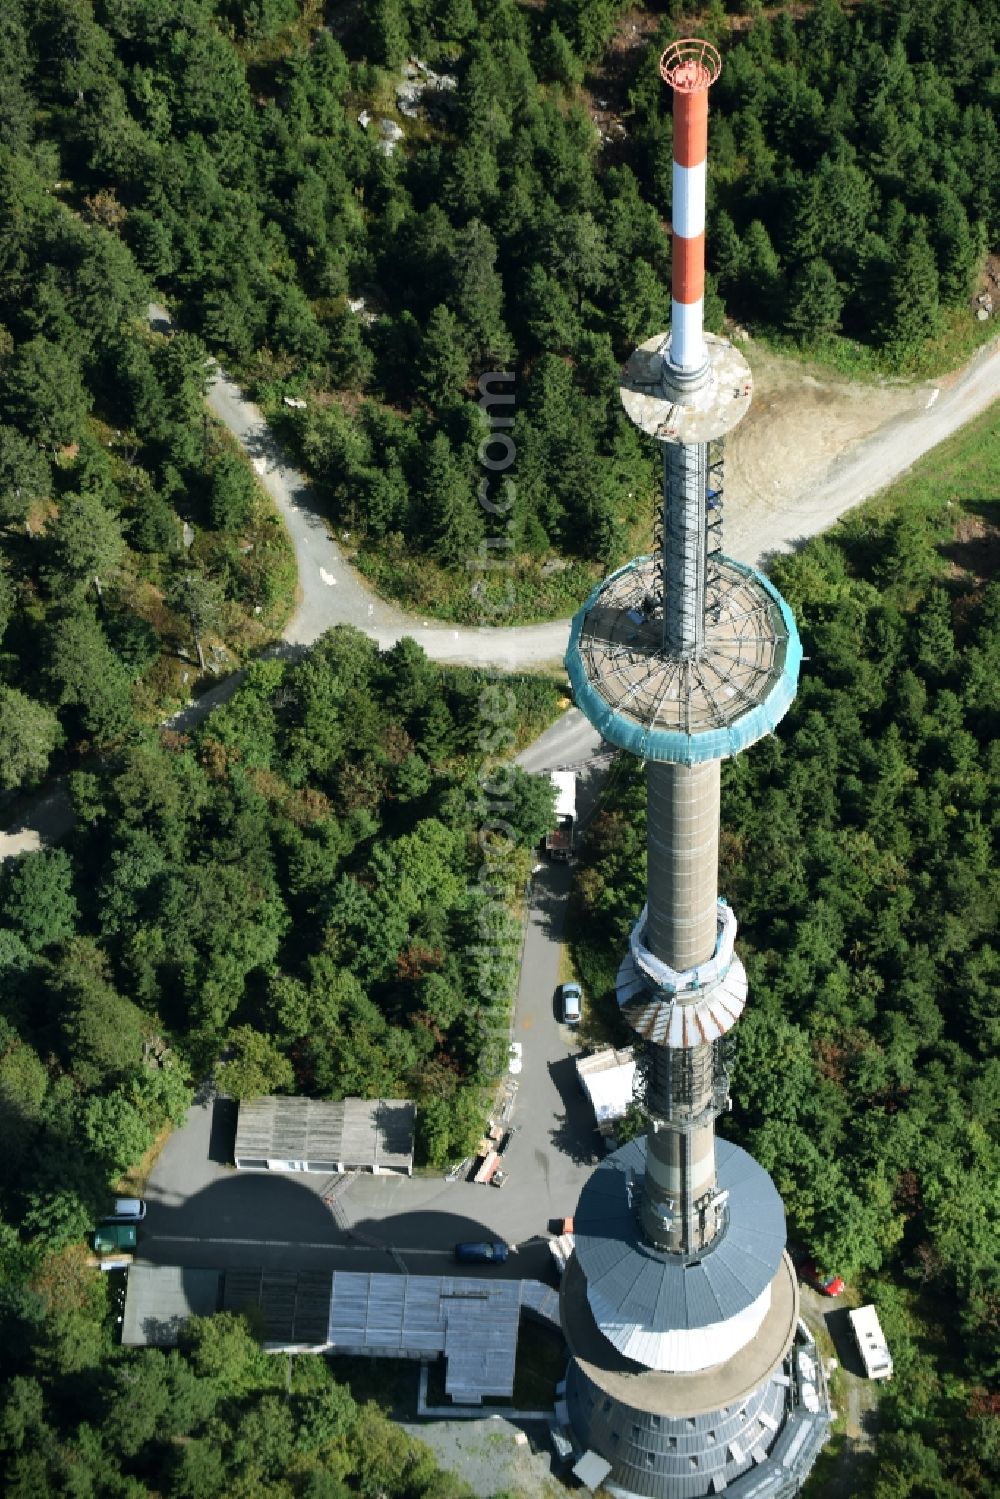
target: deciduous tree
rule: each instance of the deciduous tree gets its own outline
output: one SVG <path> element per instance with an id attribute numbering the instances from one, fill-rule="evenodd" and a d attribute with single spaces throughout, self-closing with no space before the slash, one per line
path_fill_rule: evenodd
<path id="1" fill-rule="evenodd" d="M 13 789 L 27 782 L 38 782 L 44 777 L 52 754 L 64 737 L 57 717 L 50 709 L 15 688 L 0 686 L 0 788 Z M 0 573 L 0 605 L 4 577 Z"/>
<path id="2" fill-rule="evenodd" d="M 217 1069 L 218 1086 L 223 1092 L 237 1099 L 291 1091 L 295 1081 L 293 1067 L 272 1039 L 248 1024 L 229 1032 L 224 1060 Z"/>
<path id="3" fill-rule="evenodd" d="M 118 992 L 110 982 L 106 957 L 92 939 L 82 937 L 67 941 L 63 951 L 52 965 L 48 985 L 58 1016 L 58 1032 L 62 1038 L 64 1058 L 81 1088 L 91 1090 L 121 1081 L 137 1071 L 142 1063 L 144 1041 L 153 1033 L 154 1025 L 133 1003 Z"/>
<path id="4" fill-rule="evenodd" d="M 81 1107 L 82 1134 L 108 1177 L 114 1179 L 139 1162 L 153 1140 L 153 1134 L 141 1113 L 120 1087 L 108 1094 L 91 1095 Z"/>
<path id="5" fill-rule="evenodd" d="M 0 889 L 0 916 L 22 939 L 32 952 L 40 952 L 69 938 L 75 931 L 79 910 L 72 888 L 74 875 L 72 861 L 64 849 L 54 848 L 22 856 L 7 867 Z"/>

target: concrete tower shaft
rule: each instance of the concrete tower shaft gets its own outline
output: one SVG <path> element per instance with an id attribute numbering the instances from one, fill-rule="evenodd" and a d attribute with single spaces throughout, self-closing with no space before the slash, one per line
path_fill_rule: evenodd
<path id="1" fill-rule="evenodd" d="M 700 1126 L 653 1128 L 648 1132 L 644 1185 L 639 1207 L 639 1219 L 647 1242 L 655 1248 L 687 1256 L 699 1254 L 714 1240 L 721 1226 L 722 1215 L 716 1168 L 714 1116 L 710 1114 Z M 710 1047 L 708 1066 L 703 1069 L 707 1085 L 705 1097 L 709 1102 L 712 1096 Z M 703 1119 L 708 1104 L 701 1111 Z"/>
<path id="2" fill-rule="evenodd" d="M 688 970 L 708 961 L 716 948 L 718 915 L 717 876 L 720 815 L 720 761 L 713 760 L 697 766 L 647 763 L 647 865 L 648 915 L 646 943 L 653 955 L 675 970 Z"/>
<path id="3" fill-rule="evenodd" d="M 648 908 L 645 941 L 651 954 L 675 971 L 690 972 L 713 959 L 718 937 L 717 871 L 720 816 L 720 762 L 715 760 L 694 767 L 651 762 L 647 765 L 647 874 Z M 658 1247 L 685 1254 L 697 1253 L 719 1232 L 714 1131 L 716 1070 L 712 1043 L 704 1042 L 678 1053 L 654 1046 L 647 1061 L 645 1106 L 654 1125 L 648 1136 L 646 1174 L 640 1212 L 647 1239 Z"/>

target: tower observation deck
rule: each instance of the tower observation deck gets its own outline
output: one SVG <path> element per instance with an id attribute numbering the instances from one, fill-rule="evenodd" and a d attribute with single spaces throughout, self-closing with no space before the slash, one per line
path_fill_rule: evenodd
<path id="1" fill-rule="evenodd" d="M 775 727 L 794 699 L 802 653 L 790 608 L 766 577 L 722 553 L 723 441 L 751 405 L 752 374 L 738 350 L 703 330 L 705 194 L 709 90 L 722 65 L 709 43 L 683 39 L 666 49 L 659 68 L 673 92 L 672 329 L 643 342 L 624 367 L 620 397 L 631 420 L 661 445 L 663 478 L 651 554 L 631 561 L 596 587 L 573 622 L 566 662 L 578 705 L 605 739 L 645 760 L 648 798 L 647 897 L 617 974 L 617 996 L 623 1015 L 642 1041 L 646 1135 L 610 1155 L 586 1182 L 575 1217 L 576 1252 L 563 1281 L 563 1322 L 572 1355 L 565 1394 L 576 1440 L 612 1465 L 603 1486 L 615 1494 L 684 1499 L 723 1492 L 745 1499 L 796 1494 L 828 1432 L 829 1412 L 814 1347 L 798 1315 L 798 1287 L 785 1247 L 784 1206 L 767 1172 L 744 1151 L 715 1137 L 714 1119 L 729 1105 L 725 1041 L 747 1002 L 747 979 L 734 945 L 737 919 L 717 889 L 721 759 L 740 753 Z"/>

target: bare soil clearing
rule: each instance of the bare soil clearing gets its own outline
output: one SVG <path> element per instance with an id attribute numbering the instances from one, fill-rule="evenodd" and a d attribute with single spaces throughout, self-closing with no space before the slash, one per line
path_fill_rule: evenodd
<path id="1" fill-rule="evenodd" d="M 754 397 L 750 412 L 728 443 L 726 473 L 725 551 L 740 560 L 759 562 L 777 552 L 791 550 L 833 525 L 845 512 L 888 486 L 927 452 L 1000 398 L 1000 340 L 993 340 L 960 369 L 931 380 L 864 383 L 829 374 L 818 376 L 798 361 L 777 356 L 755 345 L 743 345 L 754 373 Z"/>
<path id="2" fill-rule="evenodd" d="M 743 560 L 753 560 L 763 548 L 752 543 L 769 518 L 793 512 L 801 496 L 823 476 L 832 463 L 894 419 L 925 409 L 933 385 L 929 382 L 864 384 L 824 372 L 819 376 L 794 359 L 777 356 L 758 343 L 740 344 L 755 377 L 751 410 L 726 444 L 725 541 L 727 552 Z"/>

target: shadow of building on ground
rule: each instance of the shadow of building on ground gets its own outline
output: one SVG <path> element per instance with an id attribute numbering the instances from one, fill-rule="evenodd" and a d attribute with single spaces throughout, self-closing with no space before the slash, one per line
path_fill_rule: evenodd
<path id="1" fill-rule="evenodd" d="M 580 1087 L 574 1057 L 568 1056 L 549 1065 L 548 1070 L 562 1101 L 564 1113 L 554 1116 L 554 1127 L 548 1131 L 552 1146 L 578 1164 L 596 1164 L 603 1157 L 603 1147 L 590 1105 Z"/>

